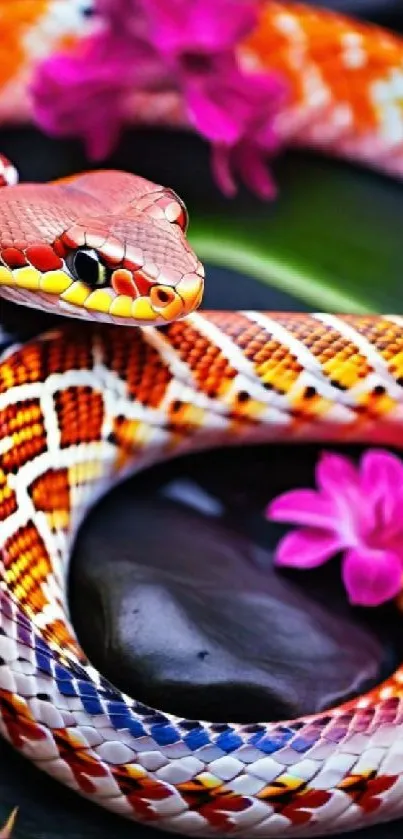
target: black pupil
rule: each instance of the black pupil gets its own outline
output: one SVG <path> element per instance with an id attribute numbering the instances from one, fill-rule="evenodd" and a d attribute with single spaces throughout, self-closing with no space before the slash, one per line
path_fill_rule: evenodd
<path id="1" fill-rule="evenodd" d="M 101 277 L 99 261 L 95 254 L 84 251 L 79 251 L 75 254 L 74 261 L 74 269 L 78 278 L 87 285 L 91 287 L 99 286 Z"/>
<path id="2" fill-rule="evenodd" d="M 159 298 L 161 302 L 167 302 L 169 298 L 167 292 L 163 291 L 160 290 L 158 293 Z"/>

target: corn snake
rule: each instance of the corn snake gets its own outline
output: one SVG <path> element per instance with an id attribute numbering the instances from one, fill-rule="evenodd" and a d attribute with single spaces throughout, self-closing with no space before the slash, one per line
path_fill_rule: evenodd
<path id="1" fill-rule="evenodd" d="M 86 661 L 65 615 L 64 582 L 71 542 L 89 504 L 115 480 L 160 459 L 211 446 L 288 439 L 355 440 L 399 444 L 403 406 L 403 318 L 288 314 L 191 312 L 200 303 L 203 270 L 181 235 L 186 226 L 185 211 L 175 194 L 121 173 L 94 174 L 53 185 L 8 187 L 0 192 L 0 217 L 10 219 L 13 192 L 17 222 L 32 199 L 33 210 L 24 216 L 30 239 L 21 243 L 22 226 L 2 230 L 1 294 L 17 301 L 88 319 L 84 329 L 72 323 L 7 354 L 0 362 L 0 524 L 3 559 L 0 605 L 0 726 L 2 734 L 40 767 L 69 786 L 119 814 L 177 832 L 205 835 L 232 833 L 261 836 L 299 836 L 338 832 L 403 814 L 402 670 L 369 694 L 323 714 L 281 724 L 222 725 L 180 719 L 138 704 L 107 683 Z M 337 136 L 332 150 L 359 158 L 400 174 L 401 156 L 396 129 L 385 139 L 385 112 L 399 104 L 391 86 L 389 103 L 377 115 L 351 96 L 352 110 L 372 123 L 354 119 L 344 145 Z M 320 146 L 335 113 L 327 107 L 309 111 L 308 144 Z M 108 194 L 131 224 L 105 229 L 99 222 L 99 197 Z M 138 255 L 138 241 L 147 225 L 172 243 L 172 249 Z M 65 270 L 95 274 L 93 265 L 73 264 L 72 250 L 89 248 L 98 285 L 92 292 Z M 381 61 L 386 86 L 396 64 L 400 42 L 395 38 Z M 310 14 L 302 6 L 293 19 L 302 29 Z M 292 6 L 274 3 L 266 11 L 286 9 L 292 18 Z M 248 49 L 263 50 L 257 34 Z M 94 253 L 104 255 L 100 274 Z M 307 116 L 309 96 L 299 107 Z M 58 207 L 68 213 L 56 223 Z M 115 318 L 119 326 L 98 323 Z M 153 238 L 144 234 L 144 248 Z"/>

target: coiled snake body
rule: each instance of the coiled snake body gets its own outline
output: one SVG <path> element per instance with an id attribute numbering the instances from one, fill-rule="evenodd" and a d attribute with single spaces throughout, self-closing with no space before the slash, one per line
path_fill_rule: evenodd
<path id="1" fill-rule="evenodd" d="M 137 703 L 106 682 L 90 665 L 78 645 L 66 610 L 65 581 L 71 540 L 90 503 L 118 477 L 164 458 L 215 445 L 286 439 L 333 439 L 399 442 L 403 419 L 403 318 L 270 314 L 256 312 L 195 312 L 161 330 L 149 324 L 138 329 L 92 322 L 78 328 L 76 320 L 5 355 L 0 365 L 0 529 L 2 552 L 0 603 L 0 729 L 16 748 L 53 776 L 118 813 L 179 832 L 204 834 L 234 832 L 255 836 L 310 835 L 392 816 L 402 811 L 403 764 L 402 709 L 403 670 L 370 694 L 335 710 L 284 724 L 223 725 L 180 719 Z M 111 172 L 38 188 L 21 185 L 2 190 L 8 208 L 23 206 L 43 238 L 23 247 L 19 240 L 3 242 L 3 258 L 37 262 L 2 272 L 3 291 L 17 299 L 29 293 L 45 303 L 67 293 L 62 284 L 104 309 L 97 316 L 107 319 L 114 300 L 129 306 L 129 293 L 120 296 L 115 290 L 123 280 L 133 296 L 128 321 L 146 299 L 132 284 L 149 282 L 149 295 L 163 310 L 180 303 L 182 261 L 196 305 L 202 289 L 201 269 L 185 241 L 176 197 L 146 185 L 161 211 L 154 218 L 135 206 L 144 185 L 141 179 Z M 127 266 L 117 268 L 116 219 L 91 217 L 84 240 L 78 220 L 59 238 L 56 213 L 59 190 L 71 197 L 77 194 L 81 219 L 86 185 L 91 184 L 92 195 L 123 177 L 132 219 L 148 224 L 144 248 L 151 248 L 133 264 L 134 252 L 127 243 Z M 161 260 L 171 242 L 179 277 L 164 268 L 152 279 L 152 258 Z M 45 233 L 50 217 L 59 267 L 53 264 Z M 108 288 L 90 291 L 83 281 L 69 276 L 80 271 L 91 281 L 108 283 Z M 52 206 L 52 216 L 45 215 L 46 195 Z"/>
<path id="2" fill-rule="evenodd" d="M 93 668 L 78 645 L 67 611 L 65 583 L 72 540 L 90 504 L 118 478 L 164 458 L 213 446 L 263 441 L 324 439 L 401 445 L 403 425 L 403 317 L 304 315 L 252 312 L 196 312 L 203 290 L 203 269 L 186 240 L 186 211 L 174 192 L 120 172 L 101 172 L 46 185 L 13 185 L 0 191 L 0 292 L 13 300 L 89 320 L 84 326 L 76 320 L 5 354 L 0 362 L 0 543 L 2 550 L 0 598 L 0 729 L 5 738 L 44 771 L 117 814 L 181 833 L 207 836 L 231 833 L 250 837 L 309 836 L 340 831 L 403 815 L 403 667 L 376 689 L 335 709 L 284 723 L 240 725 L 187 720 L 144 706 L 114 688 Z M 348 141 L 392 171 L 379 124 L 368 142 L 354 123 Z"/>

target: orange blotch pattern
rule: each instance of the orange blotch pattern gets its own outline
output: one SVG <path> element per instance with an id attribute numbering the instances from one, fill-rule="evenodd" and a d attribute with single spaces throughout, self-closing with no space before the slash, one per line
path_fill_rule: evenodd
<path id="1" fill-rule="evenodd" d="M 0 88 L 10 82 L 21 69 L 25 62 L 24 39 L 27 33 L 39 20 L 45 13 L 49 5 L 48 0 L 0 0 L 0 29 L 1 33 L 0 48 Z"/>
<path id="2" fill-rule="evenodd" d="M 70 337 L 68 328 L 59 341 L 53 341 L 28 344 L 22 349 L 12 354 L 9 359 L 5 359 L 0 366 L 0 394 L 14 387 L 44 380 L 52 373 L 61 373 L 73 369 L 91 369 L 93 365 L 90 330 L 81 340 L 75 333 L 74 338 Z"/>
<path id="3" fill-rule="evenodd" d="M 45 512 L 51 512 L 56 510 L 67 511 L 70 509 L 70 488 L 67 469 L 64 468 L 60 469 L 51 469 L 46 472 L 33 481 L 30 487 L 30 494 L 36 509 Z"/>
<path id="4" fill-rule="evenodd" d="M 237 371 L 218 346 L 214 345 L 210 340 L 199 332 L 189 323 L 185 321 L 179 321 L 171 324 L 167 327 L 166 333 L 172 346 L 176 351 L 181 359 L 186 363 L 192 372 L 197 387 L 211 398 L 215 398 L 225 392 L 231 382 L 237 375 Z"/>
<path id="5" fill-rule="evenodd" d="M 353 20 L 328 10 L 311 8 L 308 4 L 272 1 L 262 4 L 258 27 L 243 43 L 241 51 L 257 59 L 261 66 L 278 72 L 286 79 L 288 90 L 288 105 L 305 107 L 309 96 L 305 87 L 307 72 L 318 73 L 330 95 L 329 106 L 347 103 L 351 109 L 353 117 L 350 131 L 356 135 L 375 132 L 379 122 L 377 108 L 369 94 L 372 83 L 388 78 L 392 69 L 403 65 L 403 42 L 397 37 L 375 26 Z M 362 61 L 349 61 L 349 40 L 352 36 L 363 57 Z"/>
<path id="6" fill-rule="evenodd" d="M 46 433 L 42 413 L 38 399 L 34 399 L 9 405 L 0 412 L 0 439 L 8 438 L 10 444 L 8 449 L 1 455 L 1 468 L 4 473 L 17 472 L 20 467 L 34 459 L 38 455 L 47 451 Z"/>
<path id="7" fill-rule="evenodd" d="M 110 341 L 104 345 L 105 363 L 120 379 L 125 380 L 130 397 L 146 406 L 156 408 L 160 405 L 172 377 L 170 370 L 163 362 L 159 354 L 146 340 L 139 331 L 131 330 L 129 339 L 126 331 L 122 336 L 122 330 L 116 329 Z"/>
<path id="8" fill-rule="evenodd" d="M 73 386 L 57 392 L 54 398 L 61 438 L 61 448 L 82 443 L 91 443 L 100 440 L 104 415 L 104 407 L 102 394 L 86 386 Z"/>
<path id="9" fill-rule="evenodd" d="M 242 351 L 245 356 L 252 364 L 256 373 L 267 389 L 272 389 L 284 394 L 294 384 L 302 370 L 302 365 L 291 353 L 286 346 L 275 339 L 264 328 L 238 313 L 213 312 L 208 314 L 208 319 L 220 328 Z"/>
<path id="10" fill-rule="evenodd" d="M 277 314 L 276 319 L 288 332 L 305 345 L 321 365 L 323 372 L 332 384 L 342 390 L 346 390 L 356 385 L 367 377 L 372 369 L 364 355 L 357 350 L 357 346 L 341 335 L 339 331 L 307 314 L 302 316 L 292 313 L 290 314 Z"/>
<path id="11" fill-rule="evenodd" d="M 51 572 L 52 568 L 48 552 L 43 540 L 34 523 L 30 521 L 24 526 L 18 528 L 16 532 L 5 541 L 3 552 L 3 556 L 5 571 L 5 579 L 9 588 L 17 598 L 21 605 L 30 612 L 36 614 L 40 613 L 48 602 L 42 587 Z"/>
<path id="12" fill-rule="evenodd" d="M 15 492 L 9 485 L 4 471 L 0 467 L 0 521 L 4 521 L 17 510 L 17 502 Z"/>
<path id="13" fill-rule="evenodd" d="M 388 363 L 389 371 L 400 384 L 403 384 L 403 340 L 402 327 L 383 317 L 376 318 L 369 316 L 356 317 L 345 315 L 339 318 L 352 326 L 356 331 L 363 336 Z"/>

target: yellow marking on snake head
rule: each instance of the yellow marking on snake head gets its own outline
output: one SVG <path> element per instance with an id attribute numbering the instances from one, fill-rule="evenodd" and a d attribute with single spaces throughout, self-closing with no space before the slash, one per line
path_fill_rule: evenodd
<path id="1" fill-rule="evenodd" d="M 158 315 L 165 320 L 169 321 L 174 319 L 182 314 L 184 310 L 182 302 L 179 297 L 163 309 L 158 310 Z"/>
<path id="2" fill-rule="evenodd" d="M 113 316 L 127 318 L 131 318 L 133 299 L 127 295 L 120 295 L 114 299 L 111 305 L 109 312 Z"/>
<path id="3" fill-rule="evenodd" d="M 22 268 L 13 270 L 13 277 L 17 286 L 22 288 L 34 290 L 38 290 L 40 286 L 41 273 L 30 265 Z"/>
<path id="4" fill-rule="evenodd" d="M 71 278 L 65 272 L 58 270 L 53 271 L 49 271 L 42 275 L 40 279 L 40 290 L 51 294 L 60 294 L 66 291 L 72 284 Z"/>
<path id="5" fill-rule="evenodd" d="M 85 302 L 90 294 L 90 291 L 87 286 L 79 281 L 75 281 L 61 296 L 61 299 L 66 302 L 78 306 L 83 306 Z"/>
<path id="6" fill-rule="evenodd" d="M 11 285 L 13 285 L 15 281 L 12 272 L 8 269 L 4 267 L 0 267 L 0 284 Z"/>
<path id="7" fill-rule="evenodd" d="M 131 317 L 143 321 L 155 321 L 157 317 L 157 314 L 152 307 L 150 302 L 147 297 L 140 297 L 133 301 L 132 306 L 131 313 Z"/>
<path id="8" fill-rule="evenodd" d="M 112 300 L 111 293 L 108 291 L 103 289 L 99 289 L 92 292 L 85 302 L 85 308 L 94 311 L 105 313 L 109 313 L 111 305 Z"/>
<path id="9" fill-rule="evenodd" d="M 204 285 L 202 277 L 196 273 L 189 273 L 182 278 L 176 287 L 176 290 L 184 302 L 184 309 L 185 313 L 189 313 L 195 310 L 200 303 Z"/>

